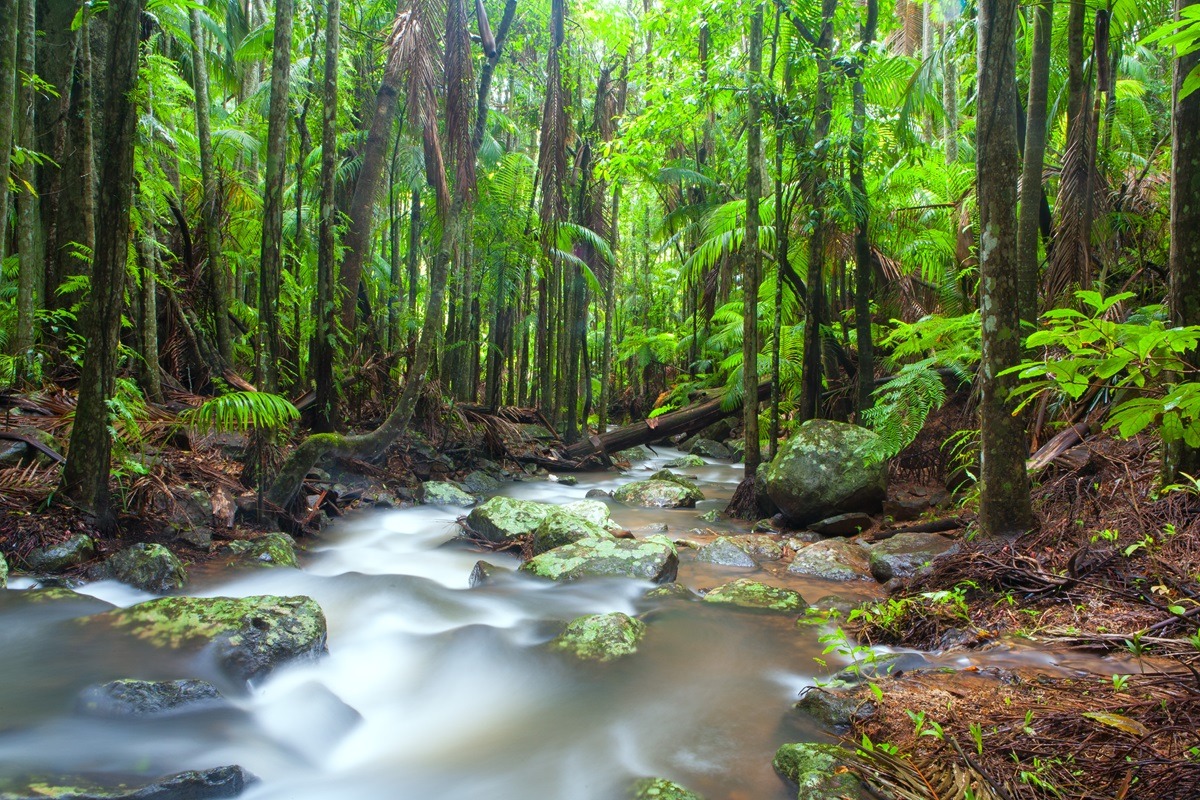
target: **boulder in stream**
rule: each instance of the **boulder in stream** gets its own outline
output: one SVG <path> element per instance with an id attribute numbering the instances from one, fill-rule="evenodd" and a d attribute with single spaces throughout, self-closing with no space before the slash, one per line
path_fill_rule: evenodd
<path id="1" fill-rule="evenodd" d="M 809 529 L 823 536 L 832 536 L 851 537 L 870 529 L 875 523 L 868 514 L 860 512 L 850 512 L 829 517 L 809 525 Z"/>
<path id="2" fill-rule="evenodd" d="M 447 481 L 427 481 L 421 484 L 419 496 L 422 504 L 465 507 L 470 507 L 476 503 L 476 498 L 455 484 Z"/>
<path id="3" fill-rule="evenodd" d="M 524 538 L 532 536 L 553 506 L 537 502 L 506 497 L 497 496 L 474 508 L 466 518 L 465 525 L 471 532 L 494 544 L 505 545 L 514 543 Z"/>
<path id="4" fill-rule="evenodd" d="M 558 581 L 568 581 L 588 577 L 625 577 L 662 583 L 674 580 L 678 570 L 678 555 L 673 543 L 664 536 L 655 535 L 640 539 L 590 538 L 559 547 L 536 556 L 521 566 L 521 571 Z"/>
<path id="5" fill-rule="evenodd" d="M 33 549 L 25 558 L 25 562 L 30 572 L 42 574 L 56 574 L 80 565 L 94 558 L 96 549 L 94 539 L 84 534 L 76 534 L 61 542 Z"/>
<path id="6" fill-rule="evenodd" d="M 6 588 L 7 586 L 8 573 L 9 571 L 7 562 L 1 552 L 0 554 L 0 589 Z"/>
<path id="7" fill-rule="evenodd" d="M 678 784 L 662 778 L 645 778 L 635 782 L 631 796 L 632 800 L 703 800 L 702 796 L 689 790 Z"/>
<path id="8" fill-rule="evenodd" d="M 688 469 L 702 467 L 706 466 L 707 463 L 701 456 L 693 454 L 687 454 L 671 460 L 665 463 L 664 467 L 672 469 Z"/>
<path id="9" fill-rule="evenodd" d="M 646 461 L 651 459 L 654 455 L 646 448 L 641 445 L 624 449 L 612 454 L 614 459 L 631 463 Z"/>
<path id="10" fill-rule="evenodd" d="M 709 458 L 722 459 L 731 459 L 735 456 L 733 450 L 726 445 L 712 439 L 700 438 L 691 442 L 689 448 L 689 454 Z"/>
<path id="11" fill-rule="evenodd" d="M 872 577 L 868 562 L 868 552 L 860 545 L 854 542 L 839 538 L 826 540 L 805 546 L 798 550 L 788 569 L 789 574 L 808 576 L 837 581 L 868 580 Z"/>
<path id="12" fill-rule="evenodd" d="M 248 680 L 262 676 L 284 663 L 296 660 L 314 659 L 326 652 L 327 627 L 324 615 L 317 603 L 308 597 L 251 596 L 242 598 L 167 597 L 78 619 L 77 624 L 97 631 L 108 630 L 127 635 L 150 647 L 187 653 L 209 650 L 224 671 L 237 678 Z"/>
<path id="13" fill-rule="evenodd" d="M 651 479 L 626 484 L 618 488 L 614 493 L 615 500 L 631 505 L 661 508 L 693 508 L 697 501 L 705 499 L 703 495 L 694 485 L 690 485 L 678 480 L 669 480 Z"/>
<path id="14" fill-rule="evenodd" d="M 806 422 L 780 449 L 767 471 L 765 482 L 768 495 L 786 517 L 796 523 L 804 524 L 847 512 L 874 512 L 880 509 L 886 494 L 886 461 L 868 462 L 865 454 L 879 439 L 875 433 L 859 426 L 818 419 Z"/>
<path id="15" fill-rule="evenodd" d="M 794 591 L 771 586 L 760 582 L 744 578 L 740 578 L 710 590 L 703 598 L 704 602 L 715 604 L 731 605 L 748 609 L 779 612 L 802 612 L 807 608 L 807 604 L 801 595 Z"/>
<path id="16" fill-rule="evenodd" d="M 569 653 L 584 661 L 608 662 L 635 653 L 639 642 L 644 637 L 647 626 L 640 620 L 618 612 L 579 617 L 571 621 L 563 632 L 549 644 L 552 649 Z"/>
<path id="17" fill-rule="evenodd" d="M 831 798 L 865 798 L 860 781 L 854 773 L 844 769 L 848 761 L 849 753 L 839 746 L 833 744 L 806 742 L 784 744 L 778 749 L 773 761 L 773 766 L 780 776 L 798 788 L 797 800 L 827 800 Z"/>
<path id="18" fill-rule="evenodd" d="M 163 545 L 150 543 L 139 543 L 119 551 L 88 573 L 94 579 L 113 579 L 148 592 L 165 593 L 183 588 L 187 581 L 187 573 L 181 561 Z"/>
<path id="19" fill-rule="evenodd" d="M 464 477 L 461 482 L 464 489 L 473 495 L 477 495 L 495 491 L 499 489 L 501 485 L 500 481 L 488 473 L 481 470 L 475 470 Z"/>
<path id="20" fill-rule="evenodd" d="M 713 541 L 700 547 L 696 552 L 696 561 L 724 566 L 749 567 L 755 567 L 757 563 L 746 550 L 740 547 L 734 537 L 718 537 Z"/>
<path id="21" fill-rule="evenodd" d="M 795 704 L 795 708 L 811 716 L 831 729 L 842 730 L 849 727 L 852 722 L 865 719 L 874 714 L 875 706 L 866 690 L 859 691 L 860 686 L 842 681 L 833 681 L 819 687 L 810 687 L 805 690 L 799 701 Z"/>
<path id="22" fill-rule="evenodd" d="M 299 568 L 295 540 L 286 534 L 275 532 L 250 540 L 233 541 L 228 544 L 228 549 L 238 557 L 234 563 L 246 564 L 261 567 L 284 567 Z"/>
<path id="23" fill-rule="evenodd" d="M 258 779 L 237 765 L 201 770 L 193 770 L 166 776 L 155 781 L 103 784 L 91 779 L 74 775 L 50 776 L 27 776 L 18 780 L 10 780 L 0 783 L 0 797 L 4 800 L 112 800 L 211 800 L 237 797 L 250 784 Z"/>
<path id="24" fill-rule="evenodd" d="M 905 580 L 912 578 L 939 557 L 957 552 L 958 542 L 935 533 L 912 532 L 898 534 L 872 546 L 869 551 L 870 572 L 879 582 L 884 583 L 894 578 Z"/>
<path id="25" fill-rule="evenodd" d="M 81 692 L 77 705 L 79 712 L 90 715 L 115 718 L 140 718 L 213 707 L 221 702 L 222 698 L 216 687 L 207 681 L 191 679 L 163 681 L 151 681 L 132 679 L 123 679 L 87 687 Z"/>
<path id="26" fill-rule="evenodd" d="M 612 534 L 602 525 L 568 511 L 561 507 L 552 507 L 543 519 L 534 533 L 532 551 L 536 555 L 587 538 L 611 538 Z"/>

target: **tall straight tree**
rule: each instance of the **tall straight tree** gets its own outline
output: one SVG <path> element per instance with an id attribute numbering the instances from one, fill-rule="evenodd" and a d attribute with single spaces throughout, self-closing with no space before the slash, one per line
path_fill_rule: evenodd
<path id="1" fill-rule="evenodd" d="M 1026 465 L 1025 433 L 1009 398 L 1016 376 L 1000 374 L 1020 361 L 1021 350 L 1016 251 L 1016 214 L 1018 174 L 1015 63 L 1018 7 L 1015 0 L 980 0 L 978 24 L 978 70 L 976 163 L 977 167 L 977 193 L 981 234 L 978 248 L 982 336 L 981 473 L 980 528 L 988 535 L 1017 535 L 1030 529 L 1033 525 Z"/>
<path id="2" fill-rule="evenodd" d="M 261 391 L 276 392 L 279 388 L 279 359 L 281 351 L 278 305 L 282 267 L 282 216 L 288 128 L 288 95 L 291 61 L 291 49 L 294 8 L 294 0 L 276 0 L 271 80 L 271 92 L 268 117 L 267 154 L 264 181 L 264 203 L 258 304 L 260 320 L 257 342 L 257 378 Z"/>
<path id="3" fill-rule="evenodd" d="M 1200 51 L 1177 56 L 1174 63 L 1172 131 L 1172 172 L 1170 205 L 1169 296 L 1169 309 L 1173 325 L 1200 325 L 1200 238 L 1195 234 L 1200 228 L 1200 91 L 1182 97 L 1182 87 L 1185 79 L 1200 62 Z M 1164 482 L 1175 483 L 1182 473 L 1200 477 L 1200 450 L 1178 441 L 1164 446 L 1163 467 Z M 1200 0 L 1176 0 L 1176 17 L 1181 18 L 1186 9 L 1200 5 Z M 1200 367 L 1193 359 L 1192 368 Z"/>
<path id="4" fill-rule="evenodd" d="M 111 451 L 108 400 L 113 396 L 122 313 L 130 228 L 137 109 L 134 94 L 138 74 L 142 0 L 130 0 L 109 5 L 107 80 L 101 159 L 101 181 L 107 199 L 97 209 L 97 243 L 93 258 L 91 287 L 84 309 L 83 328 L 86 340 L 75 418 L 60 487 L 61 496 L 95 515 L 102 528 L 111 527 L 112 519 L 109 508 L 108 483 Z"/>
<path id="5" fill-rule="evenodd" d="M 35 339 L 35 317 L 36 291 L 43 265 L 38 255 L 38 229 L 37 198 L 32 188 L 36 180 L 33 160 L 27 157 L 20 160 L 17 177 L 20 189 L 16 199 L 17 219 L 18 267 L 17 322 L 13 349 L 25 366 L 19 371 L 24 375 L 29 365 L 25 362 L 31 355 Z M 36 72 L 36 25 L 35 0 L 21 0 L 18 25 L 19 35 L 17 133 L 18 144 L 28 153 L 35 152 L 35 119 L 36 93 L 33 78 Z"/>
<path id="6" fill-rule="evenodd" d="M 1018 281 L 1021 320 L 1032 324 L 1036 321 L 1038 309 L 1038 251 L 1039 217 L 1042 194 L 1042 174 L 1047 138 L 1047 104 L 1051 57 L 1053 10 L 1053 0 L 1042 0 L 1034 9 L 1034 40 L 1032 48 L 1023 167 L 1021 180 L 1017 243 Z"/>
<path id="7" fill-rule="evenodd" d="M 878 19 L 878 0 L 867 0 L 866 18 L 861 28 L 860 55 L 856 58 L 854 83 L 852 90 L 853 105 L 850 156 L 850 178 L 854 201 L 855 226 L 854 243 L 856 284 L 855 299 L 856 342 L 858 353 L 857 407 L 860 415 L 871 407 L 874 382 L 874 364 L 870 304 L 871 298 L 872 274 L 869 234 L 869 205 L 864 174 L 866 109 L 865 88 L 862 79 L 865 58 L 873 43 Z M 949 159 L 950 142 L 958 135 L 947 124 L 947 158 Z M 953 54 L 947 53 L 947 64 L 953 62 Z M 949 86 L 950 75 L 946 77 Z"/>
<path id="8" fill-rule="evenodd" d="M 338 311 L 334 291 L 334 278 L 336 251 L 335 214 L 337 147 L 338 62 L 340 47 L 340 0 L 326 0 L 325 58 L 323 84 L 322 140 L 318 237 L 317 298 L 314 364 L 316 392 L 316 421 L 313 428 L 319 432 L 331 432 L 336 429 L 338 417 L 336 388 L 334 384 L 333 363 L 336 352 Z"/>
<path id="9" fill-rule="evenodd" d="M 761 457 L 758 418 L 758 324 L 758 301 L 761 252 L 759 245 L 760 205 L 763 165 L 761 119 L 761 94 L 764 9 L 761 2 L 756 5 L 751 21 L 749 44 L 747 167 L 746 196 L 746 225 L 743 246 L 744 283 L 743 322 L 743 406 L 745 481 L 753 482 Z"/>
<path id="10" fill-rule="evenodd" d="M 16 62 L 19 0 L 0 0 L 0 176 L 8 176 L 10 166 L 13 140 L 16 100 L 16 83 L 17 67 Z M 0 183 L 0 261 L 6 254 L 9 191 L 6 183 Z"/>

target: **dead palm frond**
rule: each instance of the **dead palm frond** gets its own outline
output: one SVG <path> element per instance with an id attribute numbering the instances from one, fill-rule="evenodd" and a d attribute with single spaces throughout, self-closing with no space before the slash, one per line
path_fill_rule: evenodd
<path id="1" fill-rule="evenodd" d="M 953 761 L 918 761 L 914 756 L 899 756 L 874 747 L 863 747 L 855 752 L 851 762 L 859 776 L 881 795 L 899 800 L 1011 800 L 1009 793 L 1001 787 L 996 786 L 969 763 L 965 766 Z"/>

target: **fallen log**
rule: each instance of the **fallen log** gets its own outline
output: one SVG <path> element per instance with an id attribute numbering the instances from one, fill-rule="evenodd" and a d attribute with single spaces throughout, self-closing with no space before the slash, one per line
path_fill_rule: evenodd
<path id="1" fill-rule="evenodd" d="M 604 459 L 609 453 L 645 444 L 668 437 L 698 431 L 726 417 L 739 413 L 740 409 L 728 410 L 722 408 L 723 397 L 718 397 L 650 419 L 639 421 L 615 430 L 591 436 L 562 449 L 563 460 L 577 462 L 582 466 L 588 462 Z M 757 396 L 760 402 L 769 399 L 771 380 L 759 382 Z"/>

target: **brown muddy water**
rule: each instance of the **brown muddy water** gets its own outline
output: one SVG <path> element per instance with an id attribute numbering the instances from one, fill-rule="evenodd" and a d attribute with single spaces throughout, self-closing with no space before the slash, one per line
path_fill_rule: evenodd
<path id="1" fill-rule="evenodd" d="M 367 800 L 620 800 L 634 777 L 655 776 L 673 779 L 713 800 L 785 800 L 790 794 L 770 766 L 779 743 L 826 738 L 811 722 L 790 708 L 801 689 L 842 666 L 834 654 L 820 667 L 822 628 L 795 625 L 795 617 L 756 614 L 684 601 L 648 602 L 641 598 L 650 584 L 628 580 L 584 581 L 560 585 L 514 575 L 471 590 L 467 579 L 477 559 L 515 568 L 512 556 L 478 553 L 453 541 L 460 509 L 420 507 L 354 518 L 311 548 L 303 570 L 277 569 L 242 574 L 191 587 L 203 596 L 308 595 L 319 601 L 329 621 L 329 655 L 318 662 L 286 667 L 249 689 L 231 685 L 206 661 L 183 662 L 130 649 L 127 640 L 84 637 L 71 620 L 113 604 L 129 605 L 151 597 L 113 582 L 89 584 L 83 601 L 33 603 L 19 588 L 0 592 L 0 773 L 92 773 L 154 776 L 237 763 L 261 778 L 242 796 L 250 800 Z M 223 708 L 148 720 L 106 721 L 77 714 L 76 697 L 90 683 L 128 677 L 152 679 L 199 677 L 216 681 L 232 701 Z M 650 628 L 637 655 L 608 665 L 582 664 L 543 648 L 574 616 L 613 611 L 645 614 Z M 747 530 L 728 523 L 704 524 L 698 514 L 724 506 L 741 475 L 741 467 L 714 464 L 692 471 L 708 499 L 692 510 L 611 509 L 617 521 L 635 531 L 665 523 L 671 537 L 710 539 L 705 529 Z M 503 494 L 558 504 L 647 475 L 678 452 L 664 451 L 624 477 L 607 473 L 581 476 L 577 487 L 537 480 L 506 485 Z M 782 580 L 779 572 L 696 564 L 685 549 L 679 581 L 700 590 L 745 574 L 799 590 L 810 601 L 832 592 L 854 597 L 855 588 L 816 580 Z"/>

